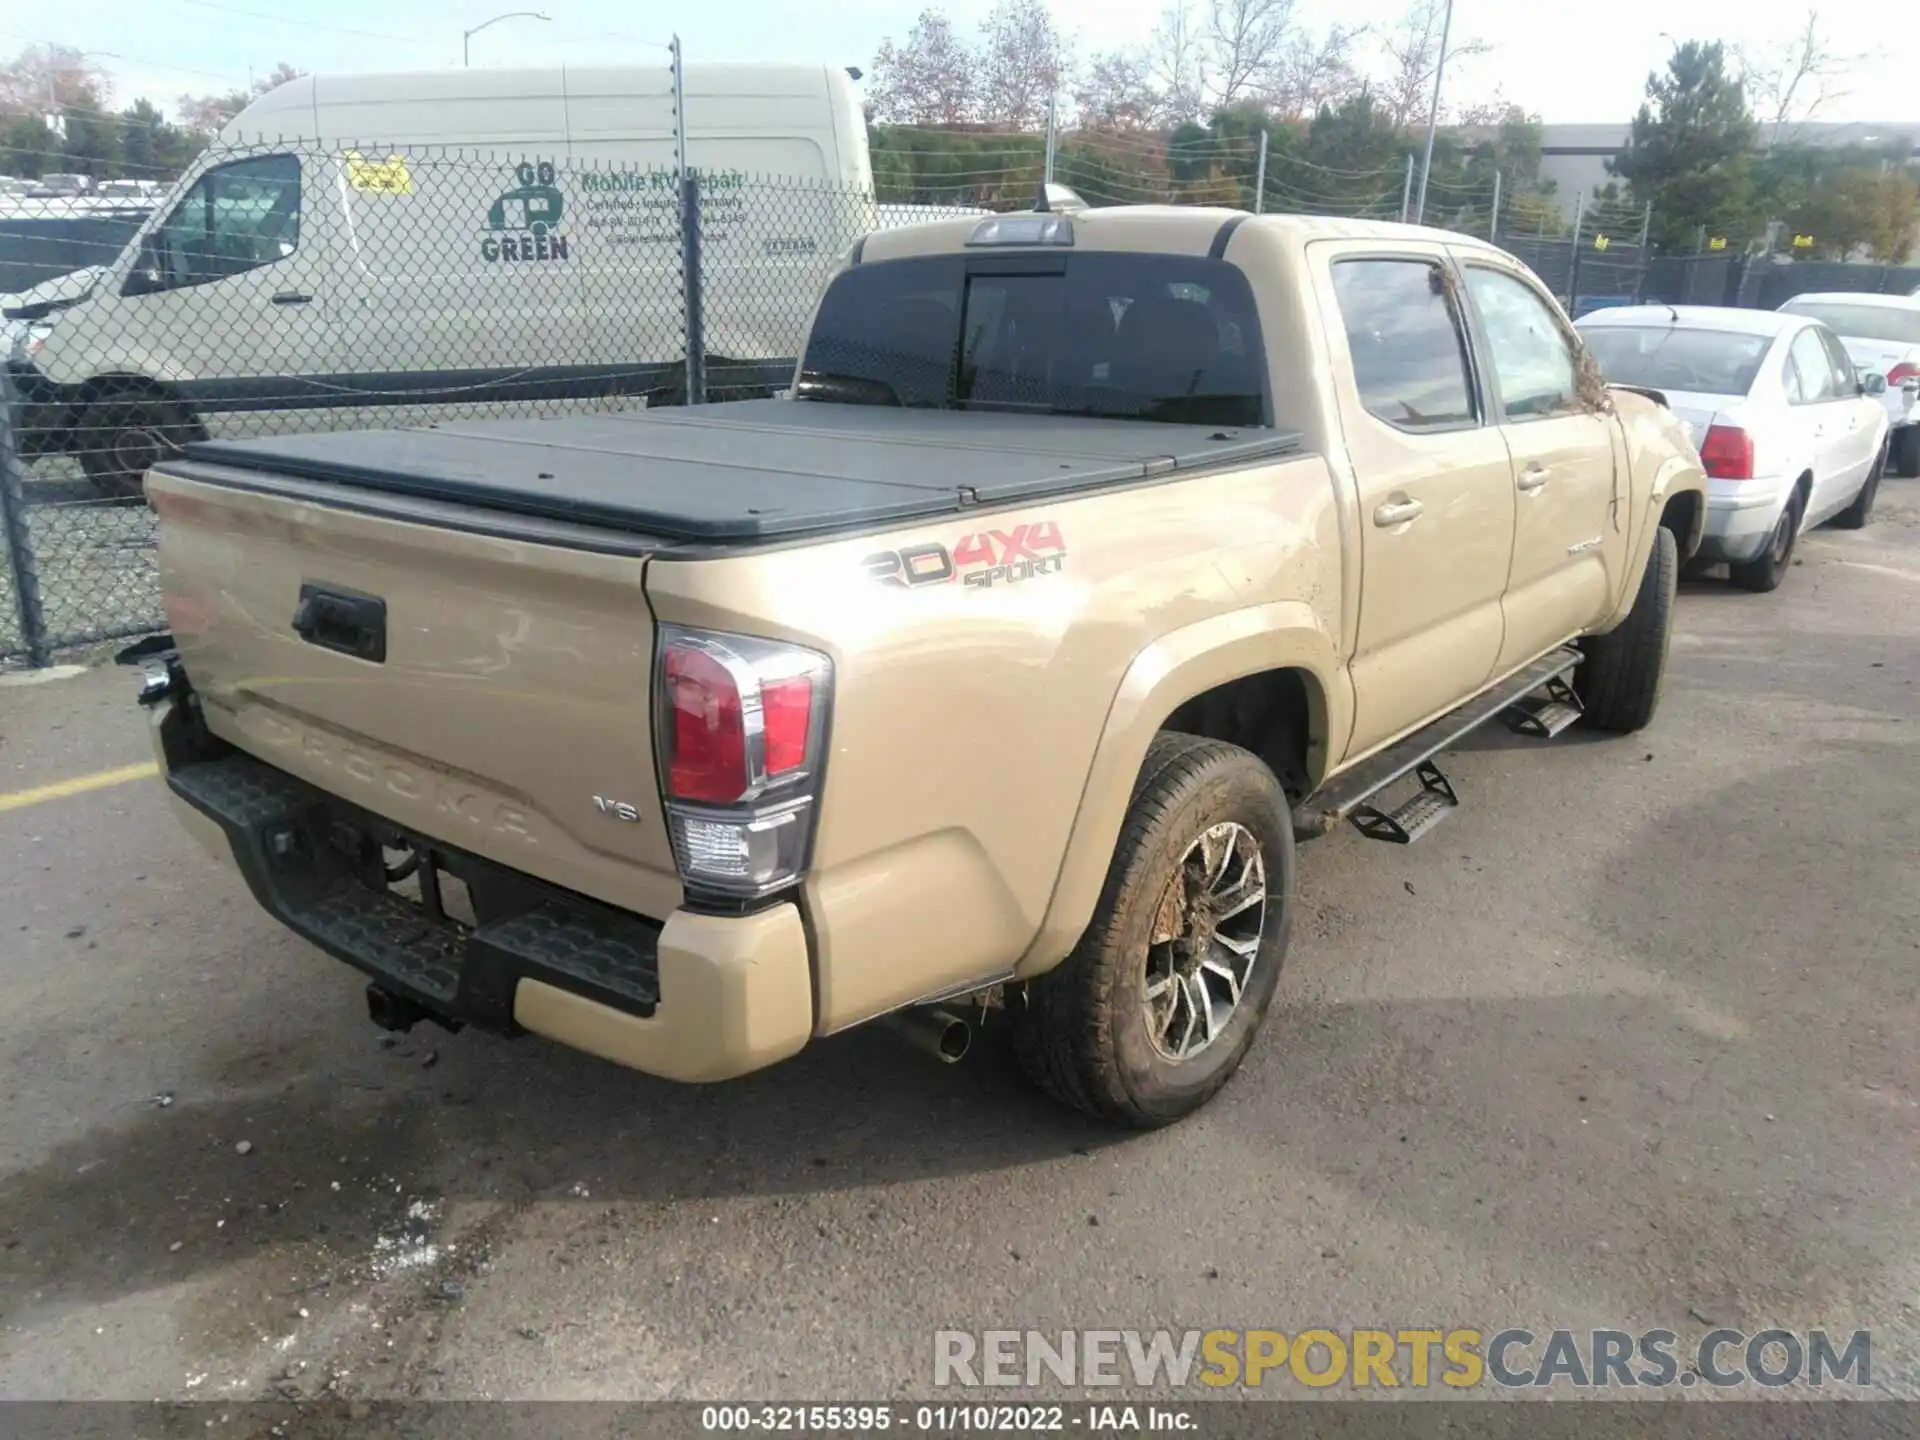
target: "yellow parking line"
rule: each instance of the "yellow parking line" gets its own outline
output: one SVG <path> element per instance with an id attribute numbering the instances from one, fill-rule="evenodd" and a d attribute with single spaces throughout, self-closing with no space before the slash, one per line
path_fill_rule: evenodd
<path id="1" fill-rule="evenodd" d="M 28 789 L 0 795 L 0 813 L 156 776 L 159 770 L 155 762 L 146 762 L 71 778 Z"/>

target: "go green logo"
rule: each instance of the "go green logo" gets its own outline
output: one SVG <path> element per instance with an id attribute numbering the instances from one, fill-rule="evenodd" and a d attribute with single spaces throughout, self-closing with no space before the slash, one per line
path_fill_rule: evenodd
<path id="1" fill-rule="evenodd" d="M 564 261 L 569 258 L 568 240 L 559 230 L 565 208 L 563 195 L 556 183 L 556 168 L 550 161 L 522 162 L 512 170 L 517 184 L 498 197 L 487 210 L 487 233 L 480 245 L 482 258 L 490 263 Z"/>

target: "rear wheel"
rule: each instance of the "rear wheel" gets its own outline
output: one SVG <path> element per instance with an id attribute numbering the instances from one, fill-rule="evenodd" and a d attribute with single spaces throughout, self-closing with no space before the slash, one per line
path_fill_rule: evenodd
<path id="1" fill-rule="evenodd" d="M 1227 1082 L 1249 1049 L 1275 992 L 1287 943 L 1293 891 L 1293 833 L 1288 803 L 1278 780 L 1259 758 L 1235 745 L 1166 732 L 1148 750 L 1093 922 L 1066 962 L 1027 983 L 1011 1007 L 1015 1050 L 1030 1077 L 1057 1099 L 1111 1122 L 1148 1129 L 1169 1123 L 1199 1108 Z"/>
<path id="2" fill-rule="evenodd" d="M 1762 554 L 1752 561 L 1735 563 L 1730 566 L 1730 575 L 1734 584 L 1757 593 L 1770 592 L 1779 586 L 1792 562 L 1797 542 L 1805 502 L 1797 490 L 1789 499 Z"/>
<path id="3" fill-rule="evenodd" d="M 159 395 L 143 392 L 111 393 L 93 402 L 82 413 L 78 428 L 79 462 L 95 489 L 108 498 L 140 498 L 147 470 L 197 437 L 197 429 L 190 414 L 182 406 Z"/>
<path id="4" fill-rule="evenodd" d="M 1653 718 L 1663 691 L 1679 565 L 1677 539 L 1664 525 L 1657 530 L 1632 609 L 1616 629 L 1580 642 L 1586 658 L 1574 673 L 1574 684 L 1587 722 L 1599 729 L 1624 733 L 1641 729 Z"/>
<path id="5" fill-rule="evenodd" d="M 1888 455 L 1889 446 L 1884 444 L 1876 457 L 1865 481 L 1852 503 L 1833 520 L 1836 527 L 1857 530 L 1865 527 L 1869 522 Z"/>

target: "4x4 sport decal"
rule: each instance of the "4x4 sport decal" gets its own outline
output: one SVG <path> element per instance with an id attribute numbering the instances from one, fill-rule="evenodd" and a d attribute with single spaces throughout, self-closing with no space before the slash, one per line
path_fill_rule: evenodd
<path id="1" fill-rule="evenodd" d="M 988 588 L 1060 572 L 1067 552 L 1057 522 L 1044 520 L 966 534 L 950 549 L 940 542 L 924 542 L 870 555 L 862 562 L 870 578 L 896 588 L 914 588 L 955 583 L 975 588 Z"/>

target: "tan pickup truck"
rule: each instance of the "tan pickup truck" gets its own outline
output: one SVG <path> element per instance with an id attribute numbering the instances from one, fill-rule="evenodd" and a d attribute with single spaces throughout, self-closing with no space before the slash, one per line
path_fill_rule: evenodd
<path id="1" fill-rule="evenodd" d="M 149 474 L 174 651 L 146 688 L 168 784 L 184 821 L 287 927 L 367 974 L 374 1020 L 533 1032 L 662 1077 L 711 1082 L 775 1063 L 815 1040 L 882 1017 L 951 1057 L 972 1017 L 992 1016 L 1048 1091 L 1109 1120 L 1155 1126 L 1200 1106 L 1238 1066 L 1276 991 L 1294 907 L 1294 841 L 1351 820 L 1369 837 L 1410 842 L 1458 803 L 1434 756 L 1496 716 L 1544 738 L 1577 720 L 1620 732 L 1647 724 L 1660 695 L 1676 572 L 1701 535 L 1703 471 L 1685 432 L 1654 396 L 1605 388 L 1556 304 L 1524 266 L 1487 244 L 1419 228 L 1188 209 L 1118 208 L 962 220 L 870 235 L 824 292 L 789 397 L 706 407 L 198 445 Z"/>

